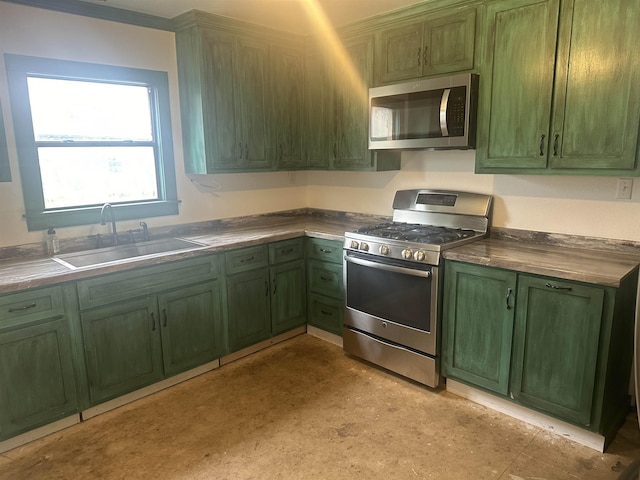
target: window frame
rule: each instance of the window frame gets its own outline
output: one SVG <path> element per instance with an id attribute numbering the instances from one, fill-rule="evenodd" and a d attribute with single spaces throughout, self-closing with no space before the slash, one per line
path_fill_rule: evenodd
<path id="1" fill-rule="evenodd" d="M 28 231 L 44 230 L 51 226 L 58 227 L 85 225 L 99 223 L 101 205 L 45 210 L 37 148 L 34 133 L 27 84 L 27 76 L 36 76 L 102 82 L 144 85 L 151 89 L 154 129 L 157 135 L 157 155 L 156 162 L 159 200 L 112 204 L 117 221 L 178 214 L 178 206 L 173 149 L 169 95 L 168 76 L 166 72 L 127 67 L 9 54 L 5 54 L 5 60 L 22 187 L 25 206 L 25 217 Z"/>

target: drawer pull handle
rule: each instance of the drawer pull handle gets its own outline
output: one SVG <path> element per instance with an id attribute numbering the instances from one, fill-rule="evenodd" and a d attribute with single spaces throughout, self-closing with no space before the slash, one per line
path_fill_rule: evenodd
<path id="1" fill-rule="evenodd" d="M 509 310 L 512 308 L 509 302 L 511 294 L 512 294 L 512 288 L 508 288 L 507 290 L 506 301 L 506 309 Z"/>
<path id="2" fill-rule="evenodd" d="M 572 287 L 562 287 L 550 284 L 551 283 L 546 283 L 545 287 L 552 289 L 562 291 L 572 291 Z"/>
<path id="3" fill-rule="evenodd" d="M 152 323 L 152 331 L 155 331 L 156 329 L 156 323 L 155 316 L 153 312 L 151 312 L 150 317 L 151 315 Z"/>
<path id="4" fill-rule="evenodd" d="M 331 249 L 326 249 L 320 248 L 320 252 L 329 254 L 332 253 L 333 250 Z"/>
<path id="5" fill-rule="evenodd" d="M 38 305 L 34 302 L 30 304 L 22 307 L 14 308 L 9 308 L 8 310 L 10 313 L 27 310 L 33 308 L 34 308 Z"/>
<path id="6" fill-rule="evenodd" d="M 294 249 L 292 248 L 287 248 L 289 249 L 285 249 L 281 250 L 281 254 L 287 254 L 292 253 Z"/>
<path id="7" fill-rule="evenodd" d="M 163 313 L 164 321 L 163 326 L 166 327 L 167 327 L 168 317 L 166 309 L 163 309 Z"/>
<path id="8" fill-rule="evenodd" d="M 255 256 L 250 256 L 252 257 L 249 257 L 241 259 L 240 260 L 241 263 L 247 262 L 251 261 L 255 259 Z"/>
<path id="9" fill-rule="evenodd" d="M 333 282 L 333 279 L 330 277 L 324 276 L 322 275 L 320 276 L 321 280 L 322 280 L 330 282 Z"/>
<path id="10" fill-rule="evenodd" d="M 320 310 L 323 315 L 332 316 L 333 316 L 333 312 L 327 311 L 323 309 Z"/>

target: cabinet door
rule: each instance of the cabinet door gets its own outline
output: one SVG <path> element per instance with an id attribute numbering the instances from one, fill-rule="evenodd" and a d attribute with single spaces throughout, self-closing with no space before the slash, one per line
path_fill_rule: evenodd
<path id="1" fill-rule="evenodd" d="M 445 266 L 445 279 L 443 321 L 443 370 L 445 376 L 456 378 L 504 395 L 508 393 L 515 297 L 516 273 L 503 270 L 448 261 Z"/>
<path id="2" fill-rule="evenodd" d="M 238 140 L 242 159 L 241 163 L 244 169 L 253 170 L 270 168 L 270 162 L 267 154 L 269 150 L 267 121 L 268 109 L 267 93 L 270 87 L 267 72 L 268 48 L 265 42 L 251 38 L 238 37 L 238 60 L 236 64 L 238 68 L 236 80 L 238 95 L 236 99 L 236 109 L 240 123 Z"/>
<path id="3" fill-rule="evenodd" d="M 328 169 L 336 148 L 335 127 L 334 92 L 331 76 L 332 70 L 319 50 L 311 48 L 304 56 L 304 155 L 307 169 Z"/>
<path id="4" fill-rule="evenodd" d="M 233 275 L 227 277 L 228 326 L 229 338 L 229 347 L 232 352 L 267 339 L 271 336 L 270 295 L 268 268 L 264 268 Z"/>
<path id="5" fill-rule="evenodd" d="M 213 360 L 221 356 L 223 349 L 223 324 L 219 281 L 216 280 L 163 294 L 158 297 L 158 304 L 160 316 L 163 359 L 165 375 L 169 376 L 189 369 Z"/>
<path id="6" fill-rule="evenodd" d="M 550 166 L 554 168 L 625 169 L 634 169 L 637 161 L 636 154 L 640 116 L 640 53 L 637 37 L 638 21 L 640 17 L 640 3 L 636 0 L 618 0 L 603 2 L 595 2 L 591 0 L 573 0 L 573 9 L 567 8 L 567 13 L 561 20 L 556 78 Z"/>
<path id="7" fill-rule="evenodd" d="M 212 171 L 236 170 L 242 168 L 240 145 L 241 137 L 238 130 L 241 125 L 236 105 L 238 93 L 235 78 L 235 73 L 238 68 L 237 63 L 237 49 L 235 36 L 206 29 L 203 34 L 203 53 L 204 85 L 200 85 L 203 105 L 204 126 L 208 136 L 205 141 L 207 151 L 210 157 L 207 163 L 207 168 Z"/>
<path id="8" fill-rule="evenodd" d="M 336 92 L 337 146 L 333 167 L 337 169 L 370 169 L 372 165 L 372 155 L 368 148 L 368 89 L 372 82 L 373 52 L 373 36 L 363 36 L 343 40 L 348 60 L 344 65 L 338 65 L 337 70 L 341 72 L 341 77 L 337 80 Z"/>
<path id="9" fill-rule="evenodd" d="M 297 327 L 306 323 L 306 302 L 305 271 L 304 260 L 300 260 L 271 267 L 270 269 L 271 279 L 271 304 L 272 334 L 279 334 Z"/>
<path id="10" fill-rule="evenodd" d="M 423 68 L 422 75 L 427 76 L 456 72 L 472 69 L 474 64 L 475 38 L 475 28 L 476 14 L 475 9 L 470 8 L 451 15 L 446 15 L 439 18 L 430 18 L 425 24 L 422 59 Z"/>
<path id="11" fill-rule="evenodd" d="M 485 32 L 487 36 L 481 75 L 478 120 L 478 143 L 476 155 L 476 171 L 481 172 L 485 169 L 508 168 L 546 168 L 549 137 L 556 43 L 559 9 L 559 0 L 504 0 L 487 5 Z"/>
<path id="12" fill-rule="evenodd" d="M 512 397 L 522 404 L 536 408 L 565 420 L 582 425 L 590 425 L 601 322 L 603 312 L 604 290 L 599 287 L 524 275 L 519 276 L 512 368 Z"/>
<path id="13" fill-rule="evenodd" d="M 303 59 L 302 54 L 299 50 L 282 46 L 274 46 L 271 51 L 270 60 L 272 74 L 271 105 L 271 135 L 272 141 L 271 148 L 275 167 L 280 170 L 305 168 L 306 163 L 302 154 L 302 116 L 303 86 Z"/>
<path id="14" fill-rule="evenodd" d="M 163 379 L 160 336 L 160 324 L 156 309 L 156 297 L 148 297 L 142 299 L 81 312 L 81 318 L 90 396 L 90 403 L 94 405 Z"/>
<path id="15" fill-rule="evenodd" d="M 424 22 L 420 21 L 388 29 L 379 33 L 378 41 L 376 69 L 377 84 L 390 83 L 422 76 L 422 69 L 424 60 L 423 41 L 423 28 Z"/>
<path id="16" fill-rule="evenodd" d="M 0 439 L 5 439 L 59 419 L 78 411 L 78 404 L 71 353 L 71 345 L 66 317 L 64 317 L 38 324 L 10 330 L 0 331 L 0 406 Z"/>

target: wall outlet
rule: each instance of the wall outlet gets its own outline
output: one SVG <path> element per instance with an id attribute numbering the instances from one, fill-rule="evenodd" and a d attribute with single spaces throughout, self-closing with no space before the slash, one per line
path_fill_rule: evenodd
<path id="1" fill-rule="evenodd" d="M 631 199 L 633 183 L 633 178 L 619 178 L 617 183 L 616 194 L 616 199 Z"/>

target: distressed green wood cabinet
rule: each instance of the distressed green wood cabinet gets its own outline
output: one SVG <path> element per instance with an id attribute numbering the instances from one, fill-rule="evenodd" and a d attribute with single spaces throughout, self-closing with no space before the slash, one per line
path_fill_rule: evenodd
<path id="1" fill-rule="evenodd" d="M 75 297 L 63 292 L 63 287 L 57 286 L 8 295 L 0 297 L 0 386 L 0 441 L 71 415 L 79 411 L 79 402 L 68 311 L 75 302 Z"/>
<path id="2" fill-rule="evenodd" d="M 230 352 L 245 348 L 306 323 L 306 299 L 303 239 L 297 238 L 264 245 L 245 248 L 225 253 L 227 272 L 228 338 Z"/>
<path id="3" fill-rule="evenodd" d="M 89 403 L 95 405 L 215 359 L 224 353 L 224 322 L 217 256 L 210 256 L 92 278 L 78 282 L 80 313 L 88 379 Z"/>
<path id="4" fill-rule="evenodd" d="M 503 395 L 509 394 L 509 379 L 514 317 L 514 299 L 517 273 L 513 272 L 459 263 L 452 262 L 446 264 L 445 291 L 443 313 L 445 319 L 443 371 L 445 375 L 454 377 Z"/>
<path id="5" fill-rule="evenodd" d="M 221 172 L 267 170 L 272 166 L 270 129 L 271 111 L 269 98 L 271 94 L 269 43 L 259 35 L 251 35 L 249 30 L 234 30 L 232 25 L 225 29 L 213 22 L 211 16 L 196 12 L 189 12 L 177 20 L 176 42 L 180 88 L 180 102 L 185 154 L 185 168 L 187 173 L 201 174 Z"/>
<path id="6" fill-rule="evenodd" d="M 303 147 L 305 166 L 309 169 L 329 169 L 331 160 L 335 155 L 335 108 L 334 101 L 335 95 L 332 79 L 333 70 L 322 53 L 321 47 L 315 44 L 306 46 L 304 58 L 304 77 L 303 128 L 304 136 Z"/>
<path id="7" fill-rule="evenodd" d="M 638 173 L 637 143 L 640 120 L 640 93 L 636 87 L 640 81 L 640 56 L 635 39 L 636 20 L 640 15 L 640 3 L 636 0 L 616 0 L 608 2 L 593 2 L 589 0 L 504 0 L 487 3 L 484 48 L 481 72 L 476 169 L 477 173 L 553 173 L 614 175 Z"/>
<path id="8" fill-rule="evenodd" d="M 452 261 L 445 264 L 445 286 L 443 316 L 443 374 L 500 395 L 522 405 L 601 434 L 609 439 L 624 419 L 629 402 L 628 385 L 633 347 L 632 337 L 638 271 L 624 279 L 619 288 L 608 287 L 533 275 Z"/>
<path id="9" fill-rule="evenodd" d="M 410 22 L 404 21 L 376 33 L 376 85 L 380 85 L 423 77 L 470 70 L 474 67 L 476 7 L 469 7 L 452 13 L 447 11 L 435 13 L 426 12 L 423 20 L 417 21 L 413 17 Z"/>
<path id="10" fill-rule="evenodd" d="M 269 95 L 271 101 L 270 105 L 272 116 L 270 123 L 271 133 L 271 156 L 274 160 L 274 167 L 279 170 L 294 170 L 305 169 L 306 163 L 302 152 L 303 90 L 304 81 L 303 66 L 303 54 L 301 49 L 283 45 L 272 45 L 270 51 L 271 91 Z"/>
<path id="11" fill-rule="evenodd" d="M 344 300 L 342 265 L 342 242 L 317 238 L 307 238 L 307 269 L 308 299 L 307 318 L 308 324 L 337 335 L 342 335 Z"/>

